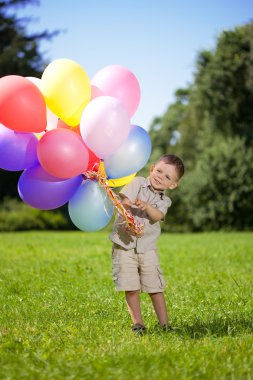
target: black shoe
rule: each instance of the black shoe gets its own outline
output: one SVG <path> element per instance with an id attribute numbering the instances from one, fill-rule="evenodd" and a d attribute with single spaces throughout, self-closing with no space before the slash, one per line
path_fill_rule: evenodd
<path id="1" fill-rule="evenodd" d="M 159 325 L 162 331 L 167 332 L 172 332 L 173 331 L 173 327 L 169 324 L 165 324 L 163 325 Z"/>
<path id="2" fill-rule="evenodd" d="M 137 334 L 142 335 L 146 333 L 146 327 L 144 325 L 138 324 L 136 324 L 132 326 L 132 329 L 133 333 Z"/>

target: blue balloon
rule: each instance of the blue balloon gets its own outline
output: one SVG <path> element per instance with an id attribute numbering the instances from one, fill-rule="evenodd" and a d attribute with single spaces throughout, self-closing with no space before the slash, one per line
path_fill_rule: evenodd
<path id="1" fill-rule="evenodd" d="M 60 207 L 69 201 L 82 182 L 82 175 L 81 175 L 67 179 L 62 179 L 54 177 L 48 173 L 39 165 L 26 170 L 20 176 L 18 184 L 18 191 L 21 198 L 24 202 L 33 207 L 42 210 L 48 210 Z"/>
<path id="2" fill-rule="evenodd" d="M 23 170 L 29 168 L 38 164 L 37 151 L 38 139 L 31 133 L 18 133 L 11 130 L 0 124 L 0 168 L 10 171 L 18 171 Z"/>
<path id="3" fill-rule="evenodd" d="M 113 215 L 114 207 L 112 202 L 107 195 L 104 189 L 98 185 L 97 181 L 87 180 L 82 183 L 82 184 L 70 200 L 68 206 L 69 215 L 74 225 L 81 230 L 86 231 L 97 231 L 105 227 L 109 222 Z"/>
<path id="4" fill-rule="evenodd" d="M 137 172 L 144 167 L 150 157 L 152 144 L 148 133 L 141 127 L 133 125 L 127 138 L 117 150 L 110 156 L 106 159 L 104 161 L 105 170 L 108 178 L 111 179 L 124 177 Z"/>

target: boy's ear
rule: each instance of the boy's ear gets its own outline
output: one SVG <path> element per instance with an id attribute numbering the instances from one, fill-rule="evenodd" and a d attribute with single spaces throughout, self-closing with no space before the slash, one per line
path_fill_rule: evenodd
<path id="1" fill-rule="evenodd" d="M 169 188 L 171 190 L 172 190 L 178 187 L 178 182 L 174 182 L 176 183 L 172 183 Z"/>
<path id="2" fill-rule="evenodd" d="M 151 173 L 154 169 L 154 167 L 153 163 L 150 167 L 150 171 Z"/>

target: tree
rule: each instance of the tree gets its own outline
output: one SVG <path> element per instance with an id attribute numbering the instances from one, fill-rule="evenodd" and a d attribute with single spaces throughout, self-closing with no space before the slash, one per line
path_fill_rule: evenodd
<path id="1" fill-rule="evenodd" d="M 213 51 L 200 51 L 196 64 L 196 70 L 193 82 L 188 88 L 176 91 L 176 101 L 168 107 L 167 112 L 162 116 L 155 119 L 150 132 L 154 148 L 151 160 L 158 154 L 173 153 L 179 155 L 184 161 L 186 168 L 186 173 L 181 186 L 182 191 L 175 192 L 175 208 L 173 212 L 173 229 L 205 230 L 226 228 L 235 229 L 249 229 L 253 227 L 252 211 L 252 185 L 253 181 L 252 170 L 253 106 L 253 22 L 230 31 L 225 31 L 218 37 L 216 46 Z M 171 222 L 169 215 L 165 229 L 169 231 Z M 173 134 L 178 137 L 173 140 Z"/>
<path id="2" fill-rule="evenodd" d="M 19 19 L 12 11 L 17 9 L 17 7 L 24 6 L 28 4 L 33 4 L 38 5 L 38 1 L 28 0 L 11 0 L 7 1 L 0 1 L 0 59 L 1 63 L 0 68 L 0 76 L 12 75 L 12 74 L 24 76 L 35 76 L 39 77 L 47 64 L 44 60 L 39 50 L 39 45 L 42 40 L 49 40 L 59 32 L 57 31 L 51 32 L 45 31 L 34 34 L 28 34 L 26 30 L 26 25 L 29 19 Z M 3 170 L 0 170 L 0 202 L 5 195 L 18 197 L 17 190 L 17 182 L 21 172 L 7 172 Z"/>
<path id="3" fill-rule="evenodd" d="M 203 121 L 208 118 L 212 125 L 214 133 L 221 133 L 227 136 L 231 135 L 245 137 L 247 144 L 251 144 L 253 137 L 253 114 L 252 110 L 253 98 L 253 66 L 252 62 L 253 48 L 253 22 L 245 26 L 238 27 L 231 31 L 224 31 L 218 38 L 216 49 L 212 52 L 204 52 L 200 53 L 197 63 L 197 71 L 195 77 L 195 84 L 198 100 L 198 107 L 199 119 Z"/>
<path id="4" fill-rule="evenodd" d="M 245 138 L 235 137 L 227 138 L 216 138 L 213 145 L 205 148 L 202 153 L 194 170 L 186 176 L 183 186 L 182 193 L 183 200 L 189 219 L 190 226 L 192 230 L 230 230 L 234 229 L 241 230 L 247 230 L 252 228 L 253 224 L 253 160 L 253 150 L 245 145 Z"/>
<path id="5" fill-rule="evenodd" d="M 29 4 L 38 4 L 38 1 L 28 0 L 11 0 L 7 1 L 0 1 L 0 57 L 1 61 L 0 72 L 0 77 L 13 74 L 25 76 L 40 76 L 46 64 L 39 51 L 39 44 L 44 39 L 49 40 L 59 32 L 57 31 L 51 32 L 45 31 L 34 34 L 28 34 L 26 30 L 26 26 L 30 19 L 24 18 L 19 18 L 14 14 L 10 13 L 12 9 Z"/>

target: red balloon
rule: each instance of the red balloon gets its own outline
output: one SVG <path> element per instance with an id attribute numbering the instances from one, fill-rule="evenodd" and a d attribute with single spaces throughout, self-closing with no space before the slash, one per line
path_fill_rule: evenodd
<path id="1" fill-rule="evenodd" d="M 18 132 L 41 132 L 46 129 L 46 104 L 42 94 L 34 83 L 24 77 L 15 75 L 11 75 L 0 78 L 0 122 L 8 128 Z"/>
<path id="2" fill-rule="evenodd" d="M 45 171 L 54 176 L 60 178 L 70 178 L 85 172 L 88 166 L 89 156 L 88 150 L 81 137 L 77 134 L 67 129 L 58 128 L 53 130 L 46 132 L 39 142 L 37 151 L 39 160 L 41 165 Z"/>
<path id="3" fill-rule="evenodd" d="M 100 158 L 99 158 L 88 148 L 87 148 L 89 152 L 89 160 L 88 164 L 87 171 L 93 171 L 98 172 L 98 171 L 100 164 Z"/>

